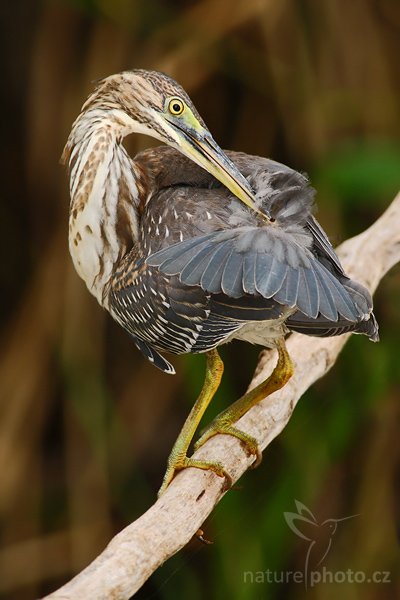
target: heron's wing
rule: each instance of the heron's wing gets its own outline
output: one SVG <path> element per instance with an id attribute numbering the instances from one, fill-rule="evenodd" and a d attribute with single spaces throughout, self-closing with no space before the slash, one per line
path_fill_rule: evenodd
<path id="1" fill-rule="evenodd" d="M 163 249 L 149 256 L 145 262 L 168 275 L 178 275 L 181 282 L 187 285 L 199 285 L 207 292 L 213 294 L 224 294 L 229 297 L 238 298 L 245 294 L 255 294 L 267 299 L 272 299 L 285 306 L 296 308 L 308 317 L 315 318 L 320 314 L 330 321 L 337 321 L 340 316 L 349 321 L 358 321 L 360 316 L 358 308 L 343 285 L 307 248 L 303 247 L 285 232 L 270 226 L 260 228 L 242 227 L 231 230 L 219 231 L 178 243 Z"/>
<path id="2" fill-rule="evenodd" d="M 345 275 L 345 273 L 339 259 L 323 229 L 313 215 L 310 214 L 305 225 L 312 235 L 313 241 L 313 249 L 319 256 L 328 261 L 339 275 Z"/>

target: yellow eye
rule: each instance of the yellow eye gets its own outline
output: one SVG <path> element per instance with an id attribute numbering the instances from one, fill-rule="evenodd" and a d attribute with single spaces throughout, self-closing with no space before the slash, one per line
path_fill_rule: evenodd
<path id="1" fill-rule="evenodd" d="M 169 103 L 168 108 L 169 111 L 172 115 L 177 116 L 181 115 L 183 113 L 185 106 L 183 101 L 179 98 L 172 98 Z"/>

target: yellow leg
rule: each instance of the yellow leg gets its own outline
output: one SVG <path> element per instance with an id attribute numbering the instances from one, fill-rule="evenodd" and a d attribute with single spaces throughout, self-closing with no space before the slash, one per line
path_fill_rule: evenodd
<path id="1" fill-rule="evenodd" d="M 290 358 L 283 339 L 277 341 L 278 361 L 271 375 L 263 382 L 240 398 L 216 417 L 209 427 L 200 438 L 195 445 L 195 451 L 209 439 L 218 433 L 231 435 L 241 440 L 249 452 L 256 455 L 257 459 L 254 466 L 259 464 L 262 456 L 255 438 L 238 429 L 232 425 L 252 407 L 269 395 L 284 386 L 293 374 L 293 364 Z"/>
<path id="2" fill-rule="evenodd" d="M 202 417 L 205 411 L 216 392 L 220 384 L 223 372 L 223 363 L 216 349 L 210 351 L 206 353 L 207 361 L 205 378 L 202 390 L 189 414 L 169 456 L 167 468 L 162 485 L 158 493 L 158 497 L 164 492 L 173 478 L 177 471 L 181 470 L 187 467 L 195 467 L 206 470 L 211 470 L 221 476 L 226 477 L 227 481 L 230 482 L 230 478 L 220 463 L 215 463 L 196 460 L 187 457 L 187 452 L 191 441 Z"/>

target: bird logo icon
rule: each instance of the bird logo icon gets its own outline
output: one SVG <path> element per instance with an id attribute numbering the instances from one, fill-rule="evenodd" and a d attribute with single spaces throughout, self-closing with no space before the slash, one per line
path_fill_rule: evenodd
<path id="1" fill-rule="evenodd" d="M 306 590 L 309 577 L 310 568 L 316 568 L 323 562 L 330 550 L 333 538 L 337 531 L 339 523 L 358 516 L 358 514 L 340 518 L 330 518 L 320 522 L 308 507 L 296 499 L 295 501 L 296 508 L 298 512 L 284 512 L 284 517 L 289 528 L 299 537 L 309 542 L 304 565 L 304 578 Z"/>

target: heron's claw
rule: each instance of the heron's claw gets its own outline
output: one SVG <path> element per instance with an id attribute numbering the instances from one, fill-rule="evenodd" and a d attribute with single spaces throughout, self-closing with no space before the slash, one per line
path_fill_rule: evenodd
<path id="1" fill-rule="evenodd" d="M 250 468 L 255 468 L 262 462 L 262 453 L 259 447 L 257 440 L 253 437 L 237 428 L 221 420 L 216 419 L 199 439 L 194 446 L 195 451 L 205 444 L 205 442 L 212 437 L 218 434 L 230 435 L 239 439 L 241 442 L 244 449 L 248 455 L 255 455 L 256 459 Z"/>
<path id="2" fill-rule="evenodd" d="M 178 471 L 182 470 L 189 467 L 193 467 L 205 470 L 211 470 L 219 476 L 225 478 L 225 483 L 222 491 L 227 491 L 232 485 L 232 479 L 228 472 L 223 467 L 221 463 L 198 460 L 186 457 L 187 456 L 176 458 L 171 456 L 168 462 L 168 466 L 161 486 L 158 492 L 158 497 L 160 497 L 165 491 Z"/>

